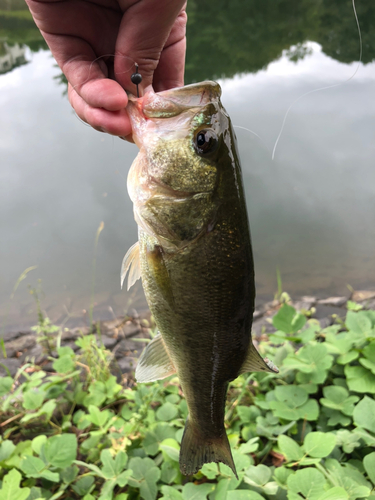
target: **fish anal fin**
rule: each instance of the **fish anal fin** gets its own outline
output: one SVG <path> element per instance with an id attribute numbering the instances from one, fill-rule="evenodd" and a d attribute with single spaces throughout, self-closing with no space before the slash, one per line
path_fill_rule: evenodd
<path id="1" fill-rule="evenodd" d="M 127 289 L 128 291 L 141 276 L 140 259 L 139 241 L 130 247 L 123 260 L 121 268 L 121 289 L 126 275 L 129 269 Z"/>
<path id="2" fill-rule="evenodd" d="M 251 341 L 249 347 L 248 353 L 246 358 L 241 368 L 240 373 L 255 372 L 260 372 L 279 373 L 278 368 L 267 358 L 263 359 Z"/>
<path id="3" fill-rule="evenodd" d="M 135 375 L 137 382 L 150 382 L 163 379 L 177 372 L 168 353 L 162 337 L 159 332 L 151 341 L 144 350 L 139 358 L 135 373 Z"/>
<path id="4" fill-rule="evenodd" d="M 179 462 L 181 473 L 187 476 L 195 474 L 206 463 L 214 462 L 218 463 L 220 462 L 230 467 L 237 479 L 238 478 L 229 443 L 227 435 L 224 426 L 221 436 L 209 438 L 201 432 L 199 426 L 194 424 L 189 418 L 186 421 L 184 433 L 182 438 Z"/>

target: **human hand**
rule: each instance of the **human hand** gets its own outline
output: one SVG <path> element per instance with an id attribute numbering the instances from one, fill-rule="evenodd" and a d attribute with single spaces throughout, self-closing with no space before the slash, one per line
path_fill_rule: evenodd
<path id="1" fill-rule="evenodd" d="M 135 94 L 136 90 L 130 78 L 135 71 L 135 61 L 143 78 L 140 89 L 152 84 L 156 92 L 183 85 L 186 46 L 185 31 L 187 18 L 185 11 L 186 0 L 26 0 L 35 21 L 69 83 L 68 94 L 70 102 L 79 117 L 97 130 L 124 137 L 131 135 L 131 126 L 126 110 L 128 99 L 125 90 Z"/>

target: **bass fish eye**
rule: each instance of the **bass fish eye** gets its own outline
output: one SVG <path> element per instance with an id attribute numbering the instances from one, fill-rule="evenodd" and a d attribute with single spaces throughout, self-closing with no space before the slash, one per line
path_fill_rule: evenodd
<path id="1" fill-rule="evenodd" d="M 207 154 L 213 152 L 216 148 L 218 144 L 218 139 L 215 133 L 210 128 L 206 130 L 201 130 L 196 134 L 194 142 L 195 148 L 198 154 Z"/>

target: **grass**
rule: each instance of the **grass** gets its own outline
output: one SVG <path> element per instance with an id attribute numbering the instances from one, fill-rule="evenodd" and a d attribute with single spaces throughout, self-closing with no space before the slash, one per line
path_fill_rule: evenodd
<path id="1" fill-rule="evenodd" d="M 78 354 L 68 347 L 58 347 L 58 333 L 50 331 L 51 342 L 55 341 L 56 357 L 50 357 L 54 373 L 27 362 L 13 378 L 8 376 L 0 379 L 0 499 L 9 498 L 20 500 L 44 499 L 125 500 L 174 500 L 303 500 L 351 500 L 375 497 L 375 400 L 375 313 L 351 305 L 345 320 L 322 330 L 316 320 L 309 319 L 284 302 L 272 321 L 277 331 L 258 345 L 261 353 L 270 357 L 280 368 L 280 375 L 257 373 L 241 376 L 230 384 L 227 403 L 226 427 L 238 473 L 238 481 L 225 465 L 207 464 L 194 477 L 184 478 L 179 471 L 178 455 L 187 409 L 177 377 L 149 384 L 135 384 L 132 377 L 125 383 L 111 374 L 111 354 L 91 334 L 75 341 L 81 350 Z"/>

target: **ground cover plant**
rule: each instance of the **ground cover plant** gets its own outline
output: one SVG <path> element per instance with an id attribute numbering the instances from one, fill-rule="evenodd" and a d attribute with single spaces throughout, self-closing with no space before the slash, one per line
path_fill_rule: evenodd
<path id="1" fill-rule="evenodd" d="M 257 373 L 241 376 L 229 386 L 226 417 L 227 429 L 239 478 L 235 478 L 229 468 L 222 464 L 206 464 L 199 473 L 187 479 L 179 473 L 178 456 L 187 408 L 176 377 L 150 384 L 120 383 L 109 370 L 111 355 L 92 335 L 76 340 L 81 350 L 78 354 L 68 347 L 59 347 L 58 336 L 52 373 L 30 363 L 24 365 L 14 377 L 6 376 L 0 380 L 0 500 L 74 499 L 93 500 L 154 500 L 158 498 L 165 500 L 351 500 L 375 497 L 375 311 L 361 310 L 361 306 L 349 302 L 346 319 L 324 329 L 285 302 L 272 320 L 277 331 L 262 340 L 258 347 L 263 356 L 268 355 L 280 369 L 280 375 Z"/>

